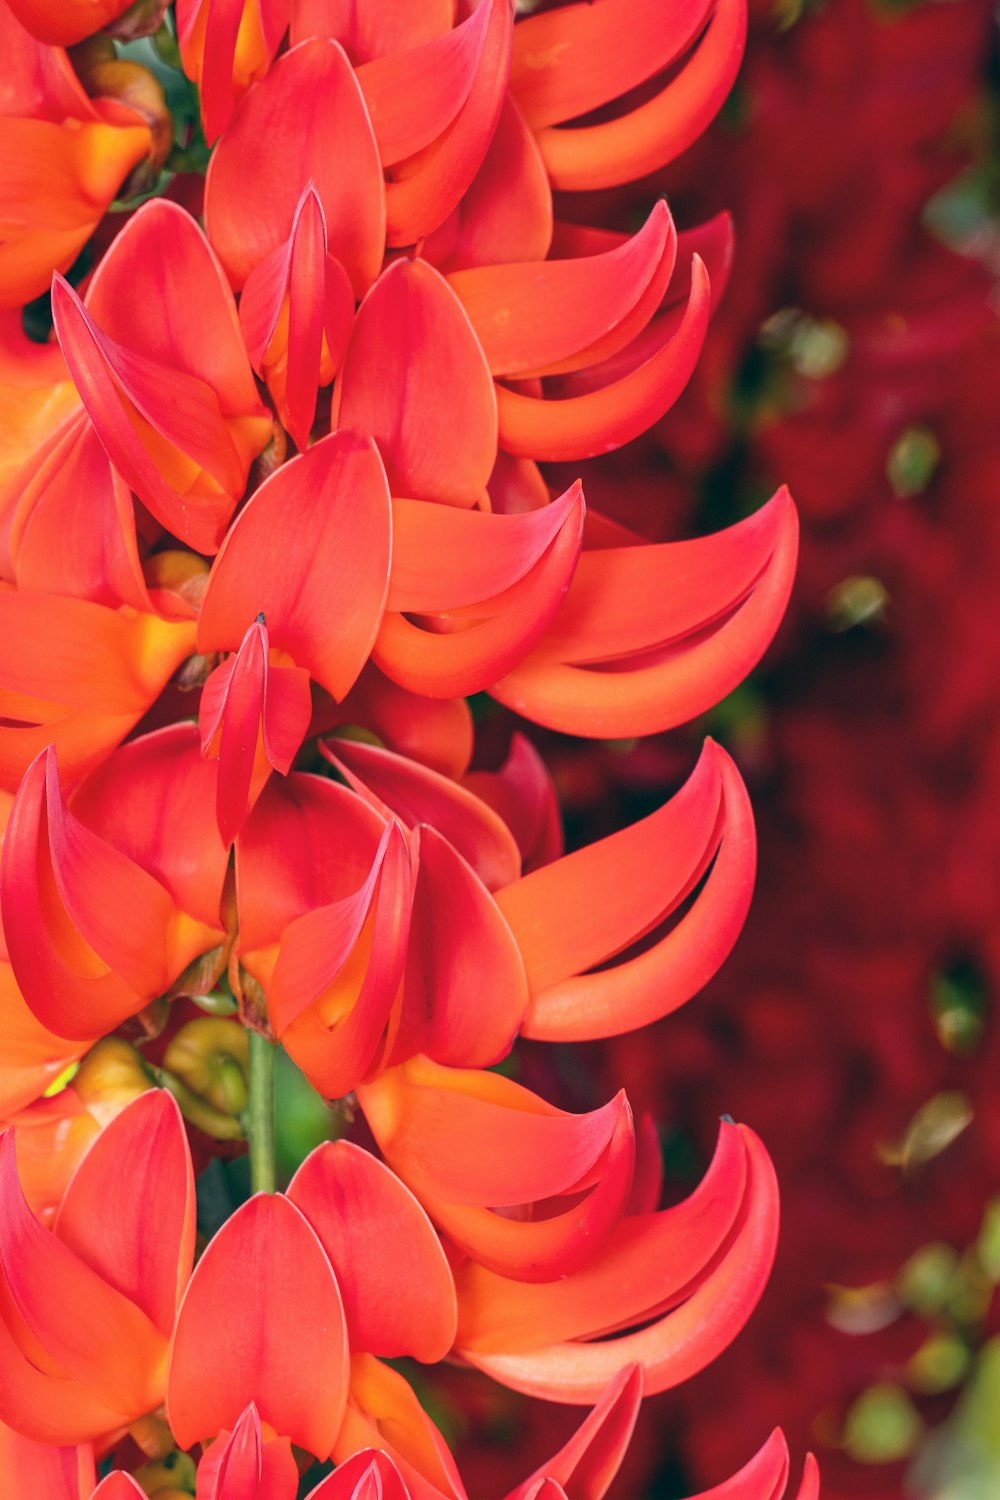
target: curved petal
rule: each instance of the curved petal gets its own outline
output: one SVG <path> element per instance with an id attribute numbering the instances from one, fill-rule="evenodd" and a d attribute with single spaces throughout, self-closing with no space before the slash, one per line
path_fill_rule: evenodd
<path id="1" fill-rule="evenodd" d="M 388 748 L 448 776 L 460 776 L 468 769 L 473 749 L 473 729 L 471 712 L 465 699 L 435 700 L 407 691 L 388 678 L 370 661 L 355 686 L 339 708 L 329 727 L 338 723 L 364 725 L 381 739 Z"/>
<path id="2" fill-rule="evenodd" d="M 497 813 L 477 796 L 453 780 L 406 757 L 359 741 L 335 740 L 319 746 L 325 758 L 343 775 L 350 786 L 383 816 L 393 815 L 411 829 L 424 822 L 435 828 L 472 867 L 489 890 L 512 883 L 520 874 L 521 856 L 511 830 Z"/>
<path id="3" fill-rule="evenodd" d="M 648 101 L 604 123 L 566 129 L 555 126 L 540 130 L 538 142 L 554 188 L 561 190 L 593 190 L 635 180 L 671 162 L 705 131 L 728 95 L 742 59 L 747 25 L 746 0 L 716 0 L 709 27 L 676 76 Z"/>
<path id="4" fill-rule="evenodd" d="M 273 1429 L 321 1459 L 332 1451 L 347 1397 L 348 1361 L 347 1334 L 337 1282 L 319 1240 L 297 1208 L 282 1196 L 258 1194 L 238 1209 L 223 1225 L 200 1259 L 180 1307 L 171 1348 L 167 1384 L 167 1417 L 177 1443 L 184 1448 L 235 1425 L 250 1399 Z"/>
<path id="5" fill-rule="evenodd" d="M 64 806 L 54 751 L 48 750 L 33 762 L 16 797 L 5 840 L 0 885 L 10 961 L 27 1001 L 44 1025 L 61 1035 L 92 1039 L 110 1031 L 165 989 L 169 979 L 166 938 L 173 907 L 163 886 L 126 856 L 82 825 Z M 123 929 L 120 914 L 127 909 L 133 920 Z"/>
<path id="6" fill-rule="evenodd" d="M 583 368 L 620 351 L 648 323 L 661 301 L 673 273 L 677 236 L 664 200 L 656 204 L 642 229 L 622 244 L 604 253 L 570 259 L 488 266 L 452 273 L 447 280 L 468 314 L 494 376 L 527 378 Z"/>
<path id="7" fill-rule="evenodd" d="M 602 1254 L 592 1265 L 554 1284 L 532 1285 L 502 1277 L 470 1262 L 455 1271 L 460 1310 L 456 1350 L 472 1362 L 481 1355 L 520 1354 L 577 1339 L 587 1339 L 649 1319 L 657 1310 L 675 1305 L 728 1243 L 747 1198 L 748 1156 L 740 1129 L 723 1122 L 712 1161 L 697 1188 L 680 1203 L 659 1212 L 623 1219 Z"/>
<path id="8" fill-rule="evenodd" d="M 526 963 L 533 995 L 523 1033 L 541 1040 L 583 1040 L 639 1028 L 677 1009 L 705 985 L 729 954 L 746 918 L 754 883 L 756 846 L 750 801 L 738 772 L 722 748 L 707 740 L 699 765 L 679 794 L 648 819 L 546 867 L 498 893 L 497 900 L 512 929 Z M 661 939 L 636 955 L 589 974 L 648 933 L 692 894 L 713 858 L 709 876 L 682 917 Z"/>
<path id="9" fill-rule="evenodd" d="M 336 38 L 344 47 L 355 64 L 363 64 L 381 56 L 415 47 L 452 29 L 455 17 L 455 0 L 394 0 L 393 5 L 386 5 L 383 0 L 296 0 L 292 18 L 291 40 L 293 45 L 310 36 L 328 36 Z"/>
<path id="10" fill-rule="evenodd" d="M 460 511 L 408 501 L 393 501 L 399 571 L 372 655 L 380 670 L 411 691 L 442 697 L 464 696 L 488 687 L 525 656 L 556 614 L 569 587 L 580 554 L 585 511 L 582 487 L 577 483 L 544 509 L 513 517 Z M 440 587 L 439 603 L 431 610 L 427 630 L 412 621 L 398 608 L 425 609 Z M 471 591 L 490 587 L 490 574 L 500 586 L 493 595 L 470 600 Z M 509 577 L 516 566 L 521 576 Z"/>
<path id="11" fill-rule="evenodd" d="M 780 1429 L 775 1429 L 758 1453 L 737 1473 L 719 1485 L 693 1496 L 690 1500 L 780 1500 L 784 1493 L 789 1470 L 788 1448 Z"/>
<path id="12" fill-rule="evenodd" d="M 474 771 L 467 774 L 463 784 L 498 813 L 517 840 L 525 873 L 548 863 L 564 853 L 563 827 L 556 791 L 550 774 L 539 752 L 521 732 L 515 732 L 505 761 L 496 772 Z"/>
<path id="13" fill-rule="evenodd" d="M 360 1449 L 377 1447 L 388 1455 L 403 1477 L 412 1500 L 466 1500 L 466 1494 L 447 1444 L 401 1374 L 368 1354 L 352 1356 L 350 1393 L 346 1411 L 333 1453 L 336 1463 L 348 1462 Z"/>
<path id="14" fill-rule="evenodd" d="M 444 1358 L 454 1342 L 457 1314 L 452 1273 L 431 1222 L 415 1197 L 389 1169 L 368 1152 L 343 1140 L 318 1146 L 301 1165 L 289 1185 L 288 1196 L 304 1214 L 316 1232 L 334 1268 L 342 1294 L 351 1348 L 390 1358 L 408 1355 L 431 1364 Z"/>
<path id="15" fill-rule="evenodd" d="M 273 974 L 267 989 L 272 1020 L 287 1050 L 319 1093 L 331 1098 L 342 1097 L 355 1087 L 373 1062 L 389 1020 L 403 973 L 410 920 L 411 886 L 409 855 L 398 825 L 391 823 L 385 830 L 368 876 L 360 890 L 346 900 L 305 913 L 284 932 Z"/>
<path id="16" fill-rule="evenodd" d="M 507 1495 L 504 1500 L 527 1500 L 533 1486 L 545 1478 L 560 1484 L 568 1500 L 601 1500 L 620 1468 L 635 1426 L 643 1393 L 643 1380 L 641 1367 L 631 1366 L 620 1371 L 612 1380 L 598 1403 L 562 1449 Z"/>
<path id="17" fill-rule="evenodd" d="M 571 733 L 610 738 L 657 732 L 695 717 L 731 691 L 758 660 L 774 634 L 790 594 L 797 552 L 798 524 L 792 499 L 784 488 L 755 515 L 715 536 L 688 542 L 608 549 L 582 556 L 564 607 L 531 655 L 490 692 L 503 703 L 539 723 Z"/>
<path id="18" fill-rule="evenodd" d="M 683 7 L 669 7 L 656 0 L 601 0 L 595 4 L 572 4 L 557 11 L 526 17 L 515 29 L 510 88 L 529 125 L 536 130 L 584 115 L 622 96 L 674 62 L 700 33 L 712 7 L 712 0 L 697 0 Z"/>
<path id="19" fill-rule="evenodd" d="M 213 564 L 198 623 L 198 646 L 204 652 L 235 648 L 243 638 L 248 622 L 264 614 L 272 648 L 285 652 L 338 700 L 344 696 L 361 671 L 378 630 L 387 591 L 391 541 L 391 518 L 385 474 L 373 442 L 337 431 L 281 467 L 256 492 L 238 517 Z"/>
<path id="20" fill-rule="evenodd" d="M 195 1240 L 194 1177 L 184 1124 L 176 1103 L 166 1091 L 153 1088 L 130 1104 L 101 1131 L 71 1178 L 57 1215 L 53 1233 L 85 1264 L 142 1310 L 168 1340 L 172 1332 L 178 1303 L 193 1267 Z"/>
<path id="21" fill-rule="evenodd" d="M 586 1404 L 597 1398 L 607 1381 L 628 1363 L 642 1364 L 649 1394 L 669 1389 L 696 1374 L 718 1356 L 744 1326 L 763 1291 L 773 1262 L 777 1239 L 778 1211 L 777 1185 L 770 1159 L 753 1133 L 743 1130 L 751 1176 L 737 1226 L 714 1265 L 699 1279 L 685 1302 L 639 1330 L 600 1343 L 560 1342 L 528 1353 L 475 1355 L 462 1351 L 469 1361 L 502 1383 L 528 1394 L 572 1404 Z"/>
<path id="22" fill-rule="evenodd" d="M 235 288 L 241 288 L 254 268 L 288 239 L 302 191 L 311 181 L 322 205 L 328 230 L 328 252 L 342 263 L 359 298 L 379 273 L 384 252 L 386 223 L 385 189 L 375 136 L 356 75 L 338 41 L 316 38 L 304 41 L 282 56 L 247 96 L 210 160 L 205 189 L 205 218 L 208 234 Z M 254 183 L 252 198 L 247 197 L 247 183 Z"/>
<path id="23" fill-rule="evenodd" d="M 401 259 L 391 264 L 372 288 L 359 309 L 335 391 L 331 425 L 376 438 L 393 494 L 440 501 L 469 508 L 483 495 L 494 461 L 498 435 L 495 391 L 480 345 L 459 301 L 438 272 L 424 262 Z M 449 390 L 448 402 L 441 401 L 442 390 Z M 397 397 L 405 389 L 406 401 Z"/>
<path id="24" fill-rule="evenodd" d="M 635 368 L 606 385 L 575 396 L 552 399 L 533 396 L 498 386 L 499 446 L 511 453 L 541 461 L 566 461 L 595 456 L 619 447 L 642 433 L 667 412 L 681 394 L 695 368 L 707 330 L 711 302 L 709 279 L 701 260 L 693 258 L 691 291 L 682 316 L 667 313 L 653 329 L 658 336 L 654 352 Z"/>
<path id="25" fill-rule="evenodd" d="M 471 19 L 482 38 L 477 67 L 466 100 L 451 124 L 431 144 L 399 163 L 387 188 L 387 241 L 390 247 L 410 246 L 437 228 L 458 204 L 479 169 L 495 131 L 505 97 L 514 27 L 513 9 L 508 0 L 485 0 Z"/>
<path id="26" fill-rule="evenodd" d="M 510 1050 L 527 1006 L 527 984 L 522 961 L 508 925 L 476 873 L 445 838 L 425 823 L 418 829 L 417 870 L 403 990 L 402 1008 L 389 1060 L 396 1063 L 420 1051 L 446 1066 L 489 1067 Z"/>

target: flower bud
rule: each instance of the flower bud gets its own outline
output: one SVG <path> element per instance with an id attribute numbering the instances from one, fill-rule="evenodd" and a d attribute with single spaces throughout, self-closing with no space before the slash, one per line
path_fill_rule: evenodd
<path id="1" fill-rule="evenodd" d="M 184 1083 L 192 1092 L 222 1114 L 237 1116 L 246 1108 L 247 1096 L 246 1076 L 248 1053 L 248 1034 L 238 1022 L 220 1017 L 205 1016 L 194 1019 L 181 1026 L 168 1045 L 164 1057 L 164 1067 Z"/>
<path id="2" fill-rule="evenodd" d="M 98 1042 L 83 1059 L 73 1080 L 73 1086 L 90 1112 L 104 1124 L 120 1112 L 126 1105 L 154 1086 L 141 1055 L 131 1043 L 120 1037 L 108 1036 Z"/>

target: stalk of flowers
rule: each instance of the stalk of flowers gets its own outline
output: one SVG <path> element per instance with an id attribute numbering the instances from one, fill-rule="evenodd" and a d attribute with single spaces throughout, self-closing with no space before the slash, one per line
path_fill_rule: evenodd
<path id="1" fill-rule="evenodd" d="M 579 482 L 553 495 L 539 463 L 576 463 L 620 447 L 663 418 L 693 374 L 729 245 L 717 222 L 678 234 L 665 203 L 612 240 L 555 217 L 554 199 L 639 178 L 686 150 L 723 102 L 739 64 L 746 21 L 741 0 L 674 9 L 610 0 L 518 19 L 509 5 L 177 4 L 178 58 L 200 104 L 205 187 L 169 173 L 199 156 L 195 133 L 146 166 L 150 200 L 102 219 L 132 166 L 95 135 L 100 184 L 63 161 L 91 119 L 73 91 L 81 80 L 117 130 L 150 92 L 107 38 L 153 32 L 166 56 L 174 40 L 158 5 L 100 11 L 111 32 L 80 50 L 81 6 L 0 5 L 14 55 L 11 134 L 8 220 L 18 227 L 15 269 L 1 268 L 4 379 L 16 411 L 0 475 L 0 616 L 10 645 L 0 666 L 0 779 L 8 794 L 0 893 L 4 930 L 3 1226 L 0 1230 L 0 1422 L 24 1493 L 289 1498 L 312 1463 L 336 1465 L 311 1496 L 465 1496 L 454 1459 L 392 1359 L 458 1360 L 543 1399 L 593 1407 L 574 1440 L 513 1494 L 602 1496 L 618 1468 L 642 1394 L 677 1386 L 716 1357 L 753 1312 L 775 1253 L 778 1196 L 768 1153 L 753 1133 L 725 1122 L 704 1180 L 685 1202 L 662 1207 L 658 1148 L 623 1096 L 575 1115 L 495 1072 L 519 1035 L 557 1043 L 632 1031 L 686 1003 L 725 960 L 744 922 L 754 877 L 754 828 L 740 775 L 711 740 L 681 791 L 651 816 L 567 855 L 545 766 L 523 738 L 498 772 L 472 771 L 471 694 L 486 693 L 541 726 L 594 737 L 645 735 L 691 720 L 735 686 L 766 649 L 788 599 L 796 550 L 796 515 L 787 491 L 715 536 L 653 545 L 587 505 Z M 318 1148 L 279 1194 L 273 1159 L 273 1044 L 279 1040 L 323 1098 L 357 1100 L 357 1139 Z M 195 1258 L 193 1166 L 246 1140 L 254 1190 Z M 778 1500 L 788 1482 L 788 1448 L 775 1433 L 719 1495 Z M 15 313 L 51 276 L 52 339 L 31 344 Z M 30 171 L 69 182 L 36 220 L 18 217 Z M 164 102 L 156 95 L 133 143 L 163 142 Z M 818 1495 L 816 1464 L 807 1459 L 799 1499 Z M 83 278 L 73 260 L 101 219 Z"/>

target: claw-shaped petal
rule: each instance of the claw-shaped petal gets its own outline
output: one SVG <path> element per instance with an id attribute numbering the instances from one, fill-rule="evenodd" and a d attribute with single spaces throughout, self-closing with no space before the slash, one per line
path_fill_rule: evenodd
<path id="1" fill-rule="evenodd" d="M 613 737 L 658 732 L 702 713 L 735 687 L 758 660 L 774 634 L 790 594 L 797 551 L 798 521 L 791 498 L 784 488 L 753 516 L 714 536 L 686 542 L 614 548 L 583 554 L 565 603 L 533 653 L 490 692 L 503 703 L 535 721 L 569 733 Z"/>
<path id="2" fill-rule="evenodd" d="M 580 1040 L 616 1034 L 646 1025 L 684 1004 L 708 981 L 728 955 L 744 923 L 754 884 L 755 842 L 750 802 L 735 766 L 721 748 L 707 740 L 699 764 L 681 791 L 658 811 L 641 822 L 543 867 L 496 894 L 498 904 L 511 926 L 525 961 L 532 993 L 524 1034 L 546 1040 Z M 691 907 L 665 935 L 651 945 L 647 937 L 697 889 Z M 629 958 L 626 950 L 645 939 L 642 950 Z M 710 865 L 710 874 L 699 891 L 698 886 Z"/>

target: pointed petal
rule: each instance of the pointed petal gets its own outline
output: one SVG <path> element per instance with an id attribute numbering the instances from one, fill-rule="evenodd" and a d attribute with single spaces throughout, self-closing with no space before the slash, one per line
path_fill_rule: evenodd
<path id="1" fill-rule="evenodd" d="M 609 549 L 583 555 L 564 607 L 532 655 L 490 691 L 502 702 L 535 721 L 566 732 L 604 737 L 653 733 L 695 717 L 732 690 L 754 665 L 771 640 L 790 594 L 797 551 L 798 522 L 791 498 L 784 488 L 753 516 L 722 533 L 692 542 Z"/>
<path id="2" fill-rule="evenodd" d="M 369 875 L 361 889 L 347 900 L 303 914 L 283 934 L 275 970 L 267 988 L 273 1021 L 287 1050 L 319 1092 L 337 1099 L 354 1089 L 373 1062 L 387 1026 L 403 973 L 410 919 L 411 894 L 409 856 L 399 826 L 393 823 L 386 828 Z"/>
<path id="3" fill-rule="evenodd" d="M 460 512 L 419 502 L 394 501 L 393 510 L 408 538 L 422 534 L 427 544 L 421 555 L 431 564 L 421 575 L 409 560 L 416 559 L 419 549 L 402 547 L 402 587 L 390 593 L 389 605 L 373 651 L 373 661 L 388 675 L 411 691 L 442 697 L 464 696 L 489 687 L 527 654 L 560 608 L 576 567 L 583 536 L 584 508 L 582 489 L 578 483 L 543 510 L 509 517 Z M 393 600 L 405 600 L 412 609 L 416 599 L 430 600 L 437 580 L 443 587 L 443 601 L 452 589 L 463 600 L 471 588 L 486 584 L 489 565 L 476 567 L 472 559 L 489 557 L 488 536 L 506 542 L 497 549 L 501 563 L 513 552 L 524 573 L 492 596 L 433 611 L 427 630 L 391 608 Z M 454 564 L 468 559 L 470 579 L 454 579 Z M 448 553 L 434 549 L 433 541 L 453 540 Z M 446 567 L 434 568 L 434 561 L 448 557 Z"/>
<path id="4" fill-rule="evenodd" d="M 176 1440 L 184 1448 L 234 1425 L 250 1399 L 256 1403 L 263 1421 L 317 1457 L 325 1458 L 333 1448 L 347 1395 L 347 1334 L 336 1280 L 318 1239 L 298 1210 L 282 1196 L 257 1195 L 239 1208 L 210 1243 L 199 1262 L 180 1307 L 170 1357 L 167 1387 L 167 1416 Z"/>
<path id="5" fill-rule="evenodd" d="M 400 163 L 387 190 L 387 241 L 390 247 L 409 246 L 438 227 L 459 203 L 484 159 L 498 121 L 506 93 L 513 33 L 513 9 L 508 0 L 486 0 L 471 20 L 482 24 L 482 41 L 476 73 L 463 106 L 449 127 L 431 145 Z"/>
<path id="6" fill-rule="evenodd" d="M 470 508 L 483 493 L 494 461 L 497 438 L 496 396 L 483 353 L 462 307 L 441 276 L 424 262 L 400 259 L 385 271 L 360 307 L 335 392 L 334 426 L 376 438 L 393 493 Z M 440 401 L 442 389 L 450 391 L 448 403 Z M 407 401 L 398 401 L 397 392 L 406 389 Z"/>
<path id="7" fill-rule="evenodd" d="M 198 642 L 201 652 L 230 649 L 243 639 L 247 620 L 264 613 L 272 648 L 286 652 L 336 698 L 342 698 L 358 676 L 374 640 L 382 613 L 388 584 L 391 526 L 388 489 L 379 456 L 371 441 L 337 431 L 279 469 L 257 490 L 232 527 L 213 566 L 198 622 Z"/>
<path id="8" fill-rule="evenodd" d="M 308 1496 L 306 1500 L 411 1500 L 411 1495 L 396 1465 L 386 1452 L 368 1448 L 338 1464 L 335 1472 L 322 1481 Z"/>
<path id="9" fill-rule="evenodd" d="M 446 1442 L 423 1409 L 406 1380 L 398 1372 L 370 1355 L 363 1354 L 352 1357 L 350 1396 L 333 1455 L 338 1463 L 349 1461 L 361 1448 L 377 1447 L 391 1458 L 403 1477 L 412 1500 L 466 1500 L 465 1491 Z"/>
<path id="10" fill-rule="evenodd" d="M 385 190 L 375 137 L 357 78 L 340 44 L 330 39 L 312 39 L 304 41 L 280 58 L 243 101 L 235 120 L 213 153 L 206 180 L 205 212 L 208 234 L 235 288 L 242 287 L 253 268 L 288 239 L 302 190 L 312 181 L 323 208 L 328 231 L 328 249 L 345 267 L 357 297 L 362 296 L 380 270 L 385 244 Z M 252 202 L 247 199 L 247 182 L 255 184 Z M 327 148 L 330 141 L 338 143 L 335 152 Z"/>
<path id="11" fill-rule="evenodd" d="M 98 1401 L 134 1418 L 156 1405 L 160 1399 L 166 1342 L 144 1313 L 37 1222 L 25 1203 L 17 1178 L 13 1134 L 8 1131 L 0 1144 L 0 1194 L 3 1230 L 0 1240 L 0 1280 L 3 1290 L 0 1317 L 25 1354 L 37 1364 L 40 1356 L 50 1363 L 46 1373 L 59 1373 L 88 1389 Z"/>
<path id="12" fill-rule="evenodd" d="M 124 1471 L 118 1470 L 106 1476 L 93 1492 L 92 1500 L 136 1500 L 136 1496 L 141 1500 L 145 1493 L 132 1476 Z"/>
<path id="13" fill-rule="evenodd" d="M 546 399 L 498 387 L 499 443 L 506 451 L 542 461 L 562 461 L 591 457 L 617 448 L 639 435 L 667 412 L 684 389 L 696 365 L 707 330 L 710 307 L 710 285 L 701 261 L 693 262 L 691 294 L 680 319 L 669 313 L 662 320 L 654 352 L 634 369 L 603 387 L 565 398 Z"/>
<path id="14" fill-rule="evenodd" d="M 663 6 L 658 0 L 601 0 L 596 4 L 572 4 L 555 11 L 526 17 L 515 29 L 510 88 L 529 125 L 535 130 L 579 117 L 627 93 L 675 61 L 696 38 L 712 8 L 712 0 L 699 0 L 681 8 Z"/>
<path id="15" fill-rule="evenodd" d="M 527 1002 L 527 986 L 522 960 L 506 923 L 479 877 L 447 840 L 426 824 L 419 829 L 419 852 L 400 1019 L 391 1054 L 394 1063 L 421 1051 L 443 1064 L 464 1067 L 487 1067 L 508 1053 L 519 1028 Z"/>
<path id="16" fill-rule="evenodd" d="M 465 787 L 431 769 L 382 748 L 351 740 L 334 740 L 320 746 L 323 756 L 339 770 L 353 789 L 383 815 L 391 813 L 411 829 L 422 823 L 431 824 L 471 866 L 489 890 L 512 883 L 520 874 L 520 853 L 510 830 L 499 815 Z"/>
<path id="17" fill-rule="evenodd" d="M 780 1429 L 776 1429 L 755 1456 L 737 1473 L 719 1485 L 693 1496 L 690 1500 L 782 1500 L 789 1469 L 789 1458 L 787 1445 Z"/>
<path id="18" fill-rule="evenodd" d="M 369 1153 L 343 1140 L 318 1146 L 297 1171 L 288 1188 L 288 1196 L 309 1220 L 331 1261 L 341 1289 L 351 1348 L 391 1358 L 409 1355 L 431 1364 L 444 1358 L 454 1342 L 457 1315 L 453 1277 L 432 1224 L 414 1196 L 390 1170 Z"/>
<path id="19" fill-rule="evenodd" d="M 494 376 L 527 377 L 583 368 L 617 352 L 642 330 L 658 307 L 673 272 L 677 236 L 665 202 L 656 203 L 644 227 L 621 245 L 605 253 L 571 259 L 489 266 L 452 273 L 447 280 L 468 314 Z"/>
<path id="20" fill-rule="evenodd" d="M 539 131 L 538 142 L 554 188 L 566 191 L 593 190 L 635 180 L 671 162 L 703 133 L 727 97 L 742 59 L 748 17 L 744 0 L 716 0 L 710 26 L 675 77 L 647 102 L 601 124 L 565 129 L 550 127 Z"/>
<path id="21" fill-rule="evenodd" d="M 25 997 L 44 1025 L 61 1035 L 93 1039 L 112 1029 L 165 989 L 168 978 L 164 943 L 171 912 L 170 897 L 158 882 L 125 856 L 85 828 L 64 808 L 53 751 L 49 750 L 32 763 L 15 801 L 5 840 L 0 888 L 11 964 Z M 123 929 L 119 915 L 128 909 L 134 921 Z"/>
<path id="22" fill-rule="evenodd" d="M 524 1033 L 543 1040 L 577 1040 L 615 1034 L 646 1025 L 681 1006 L 707 982 L 728 956 L 746 917 L 754 884 L 755 842 L 752 813 L 744 785 L 727 754 L 708 740 L 698 766 L 680 793 L 652 817 L 526 877 L 496 896 L 525 958 L 533 994 Z M 694 890 L 712 859 L 711 872 L 686 913 L 660 940 L 637 955 L 608 967 L 606 963 L 669 916 Z"/>
<path id="23" fill-rule="evenodd" d="M 193 1169 L 182 1117 L 171 1095 L 154 1088 L 126 1107 L 99 1135 L 69 1182 L 54 1225 L 54 1234 L 88 1266 L 143 1311 L 166 1338 L 172 1333 L 178 1301 L 191 1273 L 194 1259 L 195 1213 Z M 157 1233 L 150 1235 L 149 1227 L 155 1220 Z M 114 1200 L 115 1213 L 108 1213 L 108 1204 Z"/>
<path id="24" fill-rule="evenodd" d="M 219 1440 L 211 1445 L 199 1463 L 197 1478 L 199 1493 L 204 1489 L 204 1500 L 293 1500 L 298 1490 L 298 1472 L 288 1438 L 264 1438 L 256 1405 L 251 1401 L 229 1434 L 220 1434 Z"/>
<path id="25" fill-rule="evenodd" d="M 751 1171 L 746 1197 L 736 1229 L 717 1261 L 697 1283 L 685 1303 L 637 1331 L 599 1343 L 556 1343 L 532 1353 L 465 1357 L 496 1379 L 520 1391 L 573 1404 L 586 1404 L 598 1397 L 605 1383 L 627 1363 L 642 1364 L 650 1394 L 669 1389 L 701 1371 L 727 1346 L 746 1323 L 764 1289 L 773 1262 L 777 1239 L 778 1209 L 777 1185 L 770 1160 L 753 1132 L 742 1129 Z"/>
<path id="26" fill-rule="evenodd" d="M 637 1365 L 619 1371 L 598 1403 L 563 1448 L 506 1496 L 504 1500 L 526 1500 L 533 1485 L 545 1477 L 562 1485 L 568 1500 L 601 1500 L 617 1473 L 627 1450 L 635 1425 L 643 1393 L 642 1370 Z"/>
<path id="27" fill-rule="evenodd" d="M 470 1362 L 488 1354 L 518 1354 L 548 1346 L 564 1347 L 563 1340 L 588 1338 L 647 1319 L 660 1307 L 673 1306 L 727 1243 L 745 1203 L 748 1169 L 743 1137 L 736 1127 L 723 1123 L 712 1162 L 698 1186 L 689 1197 L 673 1207 L 641 1218 L 624 1218 L 596 1263 L 554 1284 L 531 1285 L 498 1276 L 469 1262 L 455 1272 L 460 1305 L 457 1348 Z"/>

